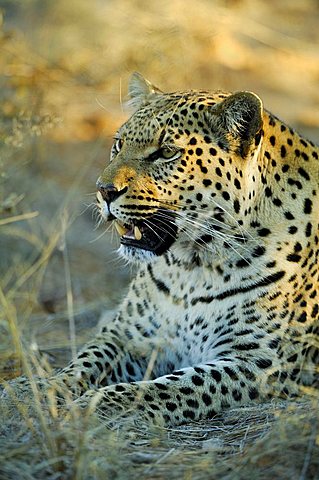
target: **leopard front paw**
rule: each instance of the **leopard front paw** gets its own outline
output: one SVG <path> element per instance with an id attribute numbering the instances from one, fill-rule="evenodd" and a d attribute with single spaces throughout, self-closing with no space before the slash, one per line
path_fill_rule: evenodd
<path id="1" fill-rule="evenodd" d="M 73 403 L 87 413 L 87 414 L 96 413 L 101 420 L 110 421 L 130 416 L 132 414 L 134 402 L 128 400 L 125 396 L 114 391 L 114 387 L 105 387 L 98 390 L 89 390 L 80 397 L 76 399 Z"/>
<path id="2" fill-rule="evenodd" d="M 36 396 L 38 400 L 42 401 L 43 394 L 46 390 L 48 386 L 48 380 L 45 378 L 36 377 L 30 379 L 26 377 L 16 377 L 18 378 L 3 383 L 1 387 L 0 394 L 0 399 L 5 402 L 9 402 L 17 404 L 22 403 L 26 406 L 34 404 L 34 399 Z"/>

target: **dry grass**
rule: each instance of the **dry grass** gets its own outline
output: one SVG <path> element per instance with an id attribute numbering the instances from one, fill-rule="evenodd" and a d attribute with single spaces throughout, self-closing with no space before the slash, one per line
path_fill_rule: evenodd
<path id="1" fill-rule="evenodd" d="M 4 20 L 0 38 L 0 141 L 0 376 L 6 381 L 23 373 L 32 377 L 32 372 L 44 375 L 54 367 L 64 365 L 77 348 L 92 335 L 102 310 L 114 310 L 129 280 L 129 274 L 115 258 L 111 235 L 102 228 L 97 231 L 89 206 L 93 201 L 95 180 L 105 161 L 111 136 L 126 116 L 122 109 L 129 74 L 137 69 L 165 90 L 196 88 L 256 91 L 264 99 L 266 106 L 318 143 L 319 7 L 315 0 L 264 1 L 260 0 L 218 0 L 145 2 L 138 0 L 100 1 L 68 0 L 0 0 Z M 58 410 L 53 395 L 43 400 L 34 383 L 28 398 L 22 402 L 9 395 L 0 403 L 0 479 L 105 479 L 109 478 L 244 479 L 314 479 L 319 477 L 318 395 L 313 392 L 298 403 L 272 403 L 229 411 L 211 421 L 168 430 L 130 423 L 101 424 L 93 415 L 84 417 L 74 406 Z"/>
<path id="2" fill-rule="evenodd" d="M 51 402 L 46 401 L 47 409 L 40 411 L 30 398 L 30 407 L 22 404 L 17 412 L 17 403 L 8 400 L 1 406 L 1 416 L 7 420 L 0 430 L 0 479 L 53 479 L 57 478 L 96 479 L 114 478 L 129 479 L 141 478 L 204 479 L 208 478 L 241 479 L 251 478 L 262 479 L 276 478 L 285 479 L 316 479 L 319 473 L 318 436 L 318 399 L 289 404 L 277 402 L 228 411 L 211 421 L 191 424 L 173 429 L 150 428 L 149 425 L 118 422 L 106 426 L 93 417 L 80 415 L 75 406 L 58 415 Z"/>

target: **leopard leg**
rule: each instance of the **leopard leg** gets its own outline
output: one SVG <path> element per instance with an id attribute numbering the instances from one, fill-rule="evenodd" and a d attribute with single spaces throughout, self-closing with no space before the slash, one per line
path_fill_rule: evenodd
<path id="1" fill-rule="evenodd" d="M 80 406 L 85 407 L 92 401 L 97 407 L 97 411 L 104 416 L 110 418 L 114 415 L 142 416 L 157 423 L 162 423 L 170 425 L 179 425 L 191 420 L 198 420 L 202 418 L 211 418 L 223 409 L 249 403 L 266 397 L 266 391 L 265 386 L 270 372 L 256 368 L 256 365 L 234 359 L 220 362 L 211 362 L 193 367 L 188 367 L 150 381 L 140 381 L 129 384 L 123 383 L 102 388 L 97 391 L 89 391 L 79 399 Z"/>
<path id="2" fill-rule="evenodd" d="M 84 346 L 79 352 L 77 356 L 71 363 L 55 376 L 51 380 L 61 381 L 65 384 L 78 396 L 88 390 L 119 383 L 124 381 L 128 383 L 142 380 L 148 364 L 150 353 L 152 349 L 152 344 L 136 336 L 134 340 L 128 339 L 122 327 L 114 325 L 110 328 L 106 328 L 89 343 Z M 137 345 L 138 340 L 144 343 L 144 347 L 139 349 Z"/>

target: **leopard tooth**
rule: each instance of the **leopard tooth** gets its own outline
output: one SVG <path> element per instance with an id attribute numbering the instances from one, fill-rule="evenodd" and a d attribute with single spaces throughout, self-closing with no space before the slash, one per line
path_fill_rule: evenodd
<path id="1" fill-rule="evenodd" d="M 114 221 L 114 224 L 117 231 L 120 236 L 122 236 L 126 234 L 128 230 L 118 222 L 116 221 Z"/>
<path id="2" fill-rule="evenodd" d="M 96 196 L 96 200 L 97 198 L 98 203 L 102 204 L 103 202 L 103 198 L 101 193 L 99 192 L 101 191 L 97 191 Z"/>
<path id="3" fill-rule="evenodd" d="M 136 240 L 141 240 L 142 236 L 142 234 L 140 230 L 137 226 L 134 226 L 134 235 Z"/>

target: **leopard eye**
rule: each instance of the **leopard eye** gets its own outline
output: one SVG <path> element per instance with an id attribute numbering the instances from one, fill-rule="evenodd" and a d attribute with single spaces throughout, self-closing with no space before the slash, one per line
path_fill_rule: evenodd
<path id="1" fill-rule="evenodd" d="M 116 153 L 119 153 L 123 145 L 123 140 L 119 138 L 117 140 L 116 138 L 114 145 L 114 149 Z"/>
<path id="2" fill-rule="evenodd" d="M 164 160 L 171 161 L 177 159 L 181 155 L 181 151 L 174 148 L 166 147 L 164 147 L 160 149 L 160 154 L 159 156 Z"/>

